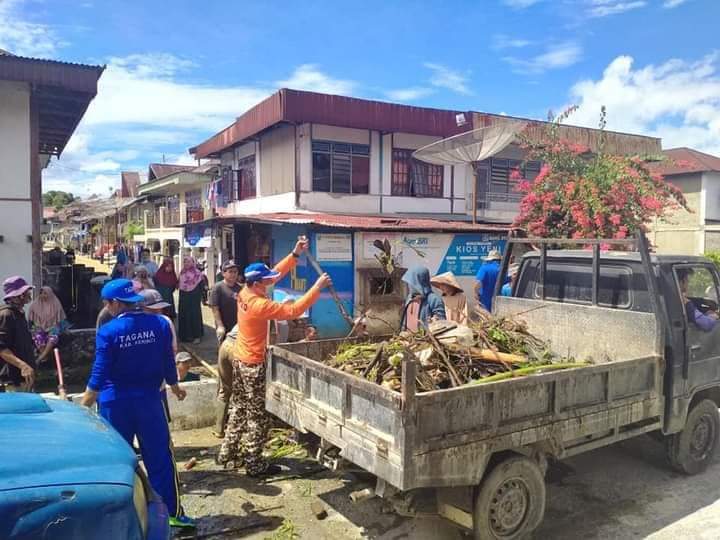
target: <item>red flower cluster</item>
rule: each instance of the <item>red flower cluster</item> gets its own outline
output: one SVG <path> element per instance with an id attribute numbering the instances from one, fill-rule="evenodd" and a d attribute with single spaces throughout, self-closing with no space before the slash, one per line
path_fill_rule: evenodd
<path id="1" fill-rule="evenodd" d="M 556 139 L 542 144 L 525 142 L 531 159 L 540 159 L 544 164 L 536 179 L 519 181 L 516 189 L 525 194 L 520 204 L 520 213 L 514 225 L 526 229 L 532 236 L 553 236 L 571 238 L 624 238 L 640 230 L 647 231 L 647 226 L 653 219 L 665 217 L 671 211 L 681 207 L 687 209 L 687 204 L 680 190 L 656 174 L 651 174 L 642 158 L 617 156 L 602 153 L 590 154 L 584 146 Z"/>

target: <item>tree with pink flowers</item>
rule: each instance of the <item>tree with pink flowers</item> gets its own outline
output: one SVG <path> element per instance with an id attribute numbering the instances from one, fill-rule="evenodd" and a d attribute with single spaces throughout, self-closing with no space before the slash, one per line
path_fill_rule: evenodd
<path id="1" fill-rule="evenodd" d="M 543 163 L 539 173 L 533 180 L 523 180 L 519 170 L 513 171 L 512 176 L 517 182 L 517 190 L 524 194 L 520 204 L 520 214 L 513 225 L 526 230 L 530 236 L 576 238 L 612 238 L 621 239 L 640 231 L 645 231 L 653 219 L 667 217 L 670 212 L 687 206 L 684 196 L 679 189 L 648 169 L 646 160 L 638 156 L 611 155 L 604 152 L 602 133 L 597 152 L 590 152 L 589 148 L 561 139 L 559 126 L 575 109 L 571 108 L 551 122 L 542 140 L 523 139 L 523 146 L 528 152 L 529 158 Z M 600 129 L 605 129 L 605 111 L 604 106 L 601 112 Z"/>

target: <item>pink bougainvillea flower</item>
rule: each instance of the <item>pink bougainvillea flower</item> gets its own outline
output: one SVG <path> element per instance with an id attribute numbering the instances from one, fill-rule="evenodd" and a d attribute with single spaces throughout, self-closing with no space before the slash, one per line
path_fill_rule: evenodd
<path id="1" fill-rule="evenodd" d="M 552 123 L 541 141 L 522 140 L 522 146 L 528 153 L 528 158 L 543 162 L 540 170 L 533 182 L 519 181 L 516 190 L 524 194 L 520 204 L 520 212 L 514 224 L 525 228 L 534 235 L 547 234 L 566 237 L 625 238 L 638 231 L 647 231 L 647 225 L 654 218 L 663 217 L 677 208 L 688 209 L 686 200 L 678 188 L 666 182 L 662 176 L 650 172 L 645 161 L 637 156 L 629 157 L 604 153 L 588 154 L 588 149 L 576 142 L 560 140 Z M 558 119 L 565 119 L 569 113 L 565 112 Z M 517 175 L 513 172 L 513 180 Z"/>

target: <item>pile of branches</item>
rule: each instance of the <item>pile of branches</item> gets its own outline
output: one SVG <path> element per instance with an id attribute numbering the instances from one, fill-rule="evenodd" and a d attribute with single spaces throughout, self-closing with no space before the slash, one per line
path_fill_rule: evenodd
<path id="1" fill-rule="evenodd" d="M 522 321 L 503 317 L 495 317 L 486 312 L 477 313 L 477 320 L 466 327 L 442 320 L 431 324 L 428 330 L 413 333 L 405 332 L 379 343 L 344 343 L 329 360 L 332 366 L 395 391 L 400 391 L 402 384 L 402 361 L 413 360 L 417 362 L 416 388 L 418 392 L 496 381 L 546 370 L 578 367 L 587 364 L 566 358 L 558 358 L 551 353 L 547 343 L 531 334 Z"/>

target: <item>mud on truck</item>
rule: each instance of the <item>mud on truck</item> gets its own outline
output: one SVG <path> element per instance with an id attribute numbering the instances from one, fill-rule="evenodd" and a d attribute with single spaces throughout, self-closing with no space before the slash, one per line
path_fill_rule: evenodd
<path id="1" fill-rule="evenodd" d="M 511 256 L 519 247 L 532 248 L 520 258 L 520 272 L 511 297 L 497 297 L 494 308 L 495 315 L 519 317 L 560 356 L 589 361 L 588 366 L 428 392 L 415 392 L 416 361 L 404 360 L 402 390 L 398 393 L 329 366 L 320 361 L 336 350 L 342 339 L 274 346 L 268 351 L 267 410 L 302 432 L 315 434 L 320 440 L 318 459 L 334 465 L 345 459 L 377 477 L 376 494 L 394 502 L 397 509 L 408 515 L 422 506 L 474 533 L 475 539 L 525 539 L 542 522 L 546 501 L 545 473 L 549 460 L 558 460 L 646 433 L 647 444 L 665 444 L 669 465 L 686 474 L 702 473 L 715 454 L 720 430 L 720 324 L 716 324 L 719 294 L 718 270 L 703 257 L 651 255 L 645 238 L 606 241 L 594 240 L 524 239 L 510 236 L 500 274 L 505 276 Z M 604 242 L 623 247 L 624 251 L 600 251 Z"/>

